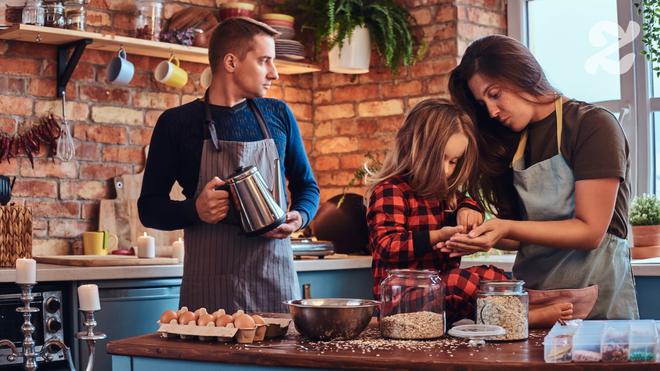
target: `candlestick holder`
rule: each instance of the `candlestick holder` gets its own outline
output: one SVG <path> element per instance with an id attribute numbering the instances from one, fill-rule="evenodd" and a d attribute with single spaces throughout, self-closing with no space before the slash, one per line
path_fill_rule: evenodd
<path id="1" fill-rule="evenodd" d="M 88 347 L 89 355 L 88 362 L 86 367 L 86 371 L 90 371 L 93 369 L 95 348 L 96 343 L 98 340 L 102 340 L 106 338 L 106 334 L 98 332 L 94 333 L 94 328 L 96 327 L 97 323 L 94 316 L 94 311 L 80 310 L 84 313 L 85 319 L 83 323 L 86 331 L 78 332 L 75 337 L 86 342 Z"/>
<path id="2" fill-rule="evenodd" d="M 0 340 L 0 346 L 6 346 L 10 348 L 12 353 L 7 356 L 7 360 L 11 362 L 15 361 L 18 356 L 23 357 L 23 366 L 26 371 L 33 371 L 37 369 L 37 361 L 39 357 L 48 362 L 53 359 L 51 352 L 54 347 L 58 347 L 63 350 L 64 356 L 68 363 L 70 369 L 75 371 L 69 347 L 65 343 L 58 339 L 52 338 L 45 342 L 40 352 L 36 352 L 36 348 L 34 340 L 32 336 L 35 330 L 31 320 L 32 313 L 36 313 L 41 310 L 30 306 L 34 298 L 32 291 L 34 284 L 26 283 L 17 283 L 21 288 L 21 299 L 23 306 L 16 308 L 16 311 L 23 314 L 24 321 L 21 327 L 23 334 L 22 350 L 20 353 L 11 341 L 6 339 Z"/>

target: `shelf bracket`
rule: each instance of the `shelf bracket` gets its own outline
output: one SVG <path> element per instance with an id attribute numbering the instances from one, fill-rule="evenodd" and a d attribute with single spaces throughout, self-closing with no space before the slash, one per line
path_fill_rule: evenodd
<path id="1" fill-rule="evenodd" d="M 93 39 L 82 39 L 68 44 L 59 45 L 57 49 L 57 84 L 56 88 L 57 97 L 62 97 L 68 83 L 87 45 L 92 43 Z M 74 49 L 69 56 L 69 53 L 72 48 Z"/>

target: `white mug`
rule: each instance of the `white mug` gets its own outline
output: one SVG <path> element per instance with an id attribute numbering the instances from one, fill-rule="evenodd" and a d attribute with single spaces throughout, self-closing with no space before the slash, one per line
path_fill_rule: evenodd
<path id="1" fill-rule="evenodd" d="M 208 68 L 205 68 L 201 75 L 200 79 L 200 83 L 203 89 L 205 90 L 209 88 L 211 84 L 212 80 L 212 72 L 210 67 L 206 67 Z"/>
<path id="2" fill-rule="evenodd" d="M 134 74 L 134 66 L 131 62 L 126 59 L 127 57 L 125 50 L 121 47 L 116 56 L 111 59 L 107 67 L 107 78 L 108 82 L 115 84 L 120 84 L 124 85 L 128 84 L 131 80 Z"/>

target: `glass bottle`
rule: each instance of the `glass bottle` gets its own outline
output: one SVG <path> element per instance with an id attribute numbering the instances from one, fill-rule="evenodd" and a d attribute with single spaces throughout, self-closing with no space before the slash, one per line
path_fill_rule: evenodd
<path id="1" fill-rule="evenodd" d="M 44 10 L 41 0 L 28 0 L 22 12 L 22 23 L 24 24 L 42 26 L 44 25 Z"/>
<path id="2" fill-rule="evenodd" d="M 138 2 L 137 6 L 136 31 L 135 37 L 143 39 L 159 41 L 160 39 L 163 4 L 161 0 L 146 1 L 148 0 L 143 0 Z"/>
<path id="3" fill-rule="evenodd" d="M 529 302 L 527 293 L 524 289 L 524 281 L 516 280 L 508 281 L 481 281 L 477 295 L 476 323 L 481 324 L 501 326 L 505 329 L 506 334 L 501 336 L 491 338 L 491 340 L 523 340 L 528 338 L 528 308 Z"/>
<path id="4" fill-rule="evenodd" d="M 65 17 L 66 21 L 66 28 L 81 31 L 85 31 L 86 23 L 86 6 L 87 0 L 66 0 L 64 4 Z"/>
<path id="5" fill-rule="evenodd" d="M 44 12 L 44 26 L 51 27 L 63 28 L 65 25 L 64 11 L 64 7 L 61 1 L 57 0 L 44 0 L 43 4 Z"/>
<path id="6" fill-rule="evenodd" d="M 433 270 L 396 269 L 388 271 L 388 276 L 380 283 L 380 298 L 381 302 L 380 321 L 380 329 L 383 337 L 397 339 L 433 339 L 444 335 L 445 330 L 444 288 L 437 272 Z"/>

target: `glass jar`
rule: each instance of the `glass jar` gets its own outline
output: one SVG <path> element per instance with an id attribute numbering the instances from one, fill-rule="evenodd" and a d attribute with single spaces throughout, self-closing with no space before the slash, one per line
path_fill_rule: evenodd
<path id="1" fill-rule="evenodd" d="M 23 9 L 22 14 L 22 18 L 21 22 L 24 24 L 42 26 L 44 25 L 44 9 L 41 0 L 28 0 L 26 5 Z"/>
<path id="2" fill-rule="evenodd" d="M 10 27 L 15 24 L 20 24 L 22 20 L 22 13 L 25 6 L 26 2 L 25 0 L 8 0 L 0 4 L 0 28 Z"/>
<path id="3" fill-rule="evenodd" d="M 444 288 L 437 272 L 433 270 L 396 269 L 388 271 L 388 276 L 380 283 L 380 329 L 383 337 L 395 339 L 431 339 L 441 337 L 445 332 Z"/>
<path id="4" fill-rule="evenodd" d="M 64 11 L 64 7 L 61 1 L 57 0 L 44 0 L 43 6 L 44 8 L 44 26 L 51 27 L 64 28 L 65 24 Z"/>
<path id="5" fill-rule="evenodd" d="M 528 308 L 529 302 L 527 293 L 524 289 L 524 281 L 510 280 L 512 281 L 481 281 L 477 295 L 476 323 L 499 326 L 505 328 L 506 334 L 501 336 L 491 338 L 488 340 L 523 340 L 528 338 Z"/>
<path id="6" fill-rule="evenodd" d="M 153 1 L 148 1 L 144 0 L 138 2 L 137 6 L 136 33 L 135 37 L 143 39 L 158 41 L 160 40 L 161 26 L 162 14 L 163 6 L 162 1 L 157 0 Z"/>
<path id="7" fill-rule="evenodd" d="M 85 31 L 86 23 L 86 6 L 87 0 L 66 0 L 64 4 L 64 8 L 66 23 L 66 28 L 69 29 L 81 31 Z"/>

